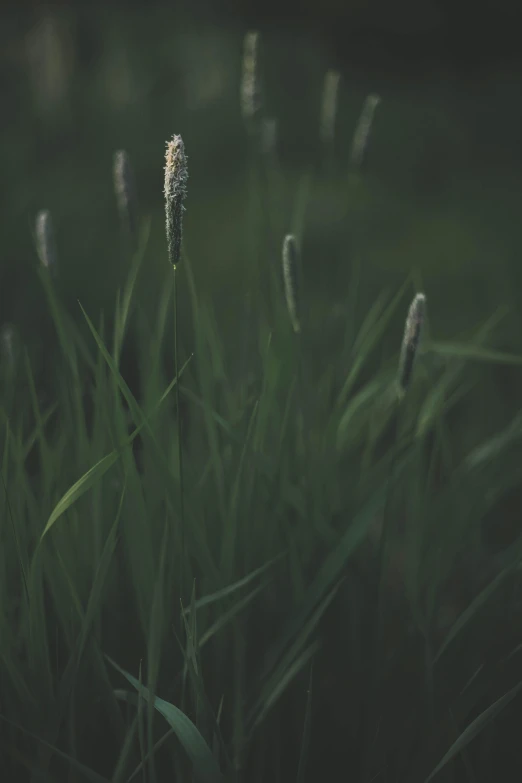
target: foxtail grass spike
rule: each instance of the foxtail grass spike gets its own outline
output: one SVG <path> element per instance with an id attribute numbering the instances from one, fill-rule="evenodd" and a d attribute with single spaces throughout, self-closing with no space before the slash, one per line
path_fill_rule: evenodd
<path id="1" fill-rule="evenodd" d="M 244 39 L 242 72 L 240 100 L 243 117 L 248 126 L 253 127 L 256 123 L 261 110 L 261 90 L 258 65 L 259 33 L 256 31 L 251 31 L 246 34 Z"/>
<path id="2" fill-rule="evenodd" d="M 36 217 L 35 227 L 37 250 L 40 259 L 44 267 L 50 271 L 54 271 L 56 267 L 56 248 L 54 234 L 54 230 L 51 215 L 48 210 L 41 210 Z"/>
<path id="3" fill-rule="evenodd" d="M 167 143 L 164 188 L 166 215 L 166 229 L 169 259 L 175 269 L 180 260 L 182 238 L 182 218 L 184 209 L 183 202 L 186 196 L 186 184 L 188 176 L 187 163 L 183 140 L 180 135 L 173 135 L 172 139 Z"/>
<path id="4" fill-rule="evenodd" d="M 411 381 L 413 369 L 419 346 L 422 329 L 425 317 L 426 303 L 426 296 L 422 293 L 417 293 L 411 304 L 406 321 L 400 357 L 398 381 L 400 397 L 404 395 Z"/>
<path id="5" fill-rule="evenodd" d="M 291 322 L 295 333 L 299 333 L 301 329 L 300 324 L 298 308 L 298 296 L 299 252 L 296 239 L 294 235 L 289 234 L 285 238 L 283 244 L 283 255 L 282 253 L 284 283 L 285 293 L 287 306 Z"/>
<path id="6" fill-rule="evenodd" d="M 125 150 L 119 150 L 114 154 L 113 165 L 113 175 L 115 192 L 120 219 L 123 227 L 134 243 L 137 237 L 137 221 L 138 217 L 137 200 L 134 172 L 128 154 Z"/>
<path id="7" fill-rule="evenodd" d="M 331 145 L 334 140 L 337 111 L 340 76 L 339 72 L 330 69 L 326 74 L 324 82 L 322 101 L 320 133 L 322 142 L 326 145 Z"/>
<path id="8" fill-rule="evenodd" d="M 351 156 L 351 161 L 354 166 L 359 167 L 363 164 L 368 145 L 369 137 L 374 118 L 375 111 L 381 100 L 379 96 L 374 94 L 369 94 L 366 99 L 358 122 L 355 131 L 352 143 Z"/>

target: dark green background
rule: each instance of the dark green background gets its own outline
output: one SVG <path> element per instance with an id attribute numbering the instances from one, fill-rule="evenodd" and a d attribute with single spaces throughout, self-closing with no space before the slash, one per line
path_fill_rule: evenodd
<path id="1" fill-rule="evenodd" d="M 200 284 L 210 292 L 217 308 L 230 315 L 242 293 L 239 273 L 245 261 L 245 202 L 248 150 L 238 99 L 243 34 L 251 25 L 261 28 L 267 113 L 277 118 L 282 210 L 290 211 L 299 179 L 308 165 L 318 171 L 303 240 L 304 263 L 309 285 L 327 308 L 343 307 L 343 286 L 355 245 L 363 252 L 368 300 L 386 285 L 399 285 L 412 268 L 418 270 L 429 297 L 432 323 L 440 337 L 473 326 L 503 302 L 518 310 L 521 249 L 521 62 L 513 45 L 512 4 L 504 2 L 487 7 L 458 3 L 309 2 L 297 3 L 194 3 L 174 12 L 174 5 L 90 7 L 72 3 L 3 11 L 1 48 L 2 60 L 0 321 L 11 321 L 30 339 L 41 327 L 43 300 L 36 278 L 32 228 L 38 209 L 51 209 L 57 231 L 60 288 L 73 312 L 78 298 L 90 309 L 113 307 L 115 289 L 126 276 L 112 185 L 112 155 L 117 148 L 127 148 L 136 170 L 141 210 L 153 220 L 149 257 L 151 298 L 166 264 L 162 193 L 164 143 L 174 132 L 183 134 L 189 159 L 190 177 L 184 237 Z M 381 94 L 365 175 L 365 197 L 354 204 L 349 192 L 348 161 L 351 138 L 365 96 L 370 90 Z M 319 114 L 323 77 L 331 66 L 342 72 L 334 167 L 327 173 L 320 167 Z"/>

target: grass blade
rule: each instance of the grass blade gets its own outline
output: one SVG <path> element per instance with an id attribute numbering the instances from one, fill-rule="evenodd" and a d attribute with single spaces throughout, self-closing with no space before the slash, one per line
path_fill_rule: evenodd
<path id="1" fill-rule="evenodd" d="M 448 750 L 439 763 L 426 779 L 425 783 L 430 783 L 435 777 L 456 755 L 461 753 L 465 747 L 483 731 L 490 722 L 495 719 L 504 707 L 515 697 L 522 687 L 522 681 L 521 681 L 480 714 L 477 718 L 470 723 Z"/>
<path id="2" fill-rule="evenodd" d="M 148 689 L 140 684 L 138 680 L 118 666 L 114 661 L 107 657 L 112 666 L 124 676 L 142 695 L 146 702 L 153 698 L 155 708 L 165 719 L 176 735 L 192 762 L 197 780 L 201 783 L 217 783 L 223 779 L 216 760 L 207 744 L 195 726 L 183 712 L 173 705 L 156 696 L 151 696 Z"/>

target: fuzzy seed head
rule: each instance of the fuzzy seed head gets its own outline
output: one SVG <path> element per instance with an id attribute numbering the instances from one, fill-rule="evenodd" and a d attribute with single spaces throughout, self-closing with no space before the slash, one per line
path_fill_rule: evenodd
<path id="1" fill-rule="evenodd" d="M 320 129 L 321 139 L 324 144 L 329 144 L 333 143 L 337 111 L 340 77 L 340 73 L 330 69 L 326 74 L 324 84 L 322 101 L 321 120 Z"/>
<path id="2" fill-rule="evenodd" d="M 56 265 L 56 249 L 52 219 L 49 210 L 41 210 L 37 215 L 35 223 L 35 227 L 37 250 L 38 254 L 43 265 L 46 269 L 51 270 L 55 269 Z"/>
<path id="3" fill-rule="evenodd" d="M 401 350 L 398 381 L 400 394 L 403 395 L 406 391 L 411 381 L 413 369 L 419 346 L 422 329 L 425 318 L 426 304 L 426 296 L 422 293 L 417 293 L 410 306 L 406 321 Z"/>
<path id="4" fill-rule="evenodd" d="M 258 67 L 259 33 L 256 31 L 250 31 L 245 36 L 244 41 L 241 88 L 240 97 L 242 114 L 247 124 L 251 124 L 256 121 L 261 109 L 261 91 Z"/>
<path id="5" fill-rule="evenodd" d="M 301 329 L 298 310 L 298 299 L 299 251 L 296 239 L 294 235 L 289 234 L 284 238 L 282 255 L 283 265 L 283 273 L 285 294 L 288 311 L 294 332 L 299 333 Z"/>
<path id="6" fill-rule="evenodd" d="M 373 123 L 375 111 L 381 100 L 378 95 L 370 94 L 366 99 L 354 134 L 351 152 L 351 160 L 353 165 L 359 167 L 363 164 L 367 148 L 372 125 Z"/>
<path id="7" fill-rule="evenodd" d="M 137 229 L 137 199 L 134 174 L 128 154 L 125 150 L 119 150 L 114 154 L 113 165 L 113 175 L 115 192 L 120 219 L 125 230 L 131 238 L 136 239 Z"/>
<path id="8" fill-rule="evenodd" d="M 174 135 L 171 140 L 167 143 L 164 188 L 166 215 L 166 229 L 169 259 L 175 269 L 180 260 L 182 237 L 182 219 L 184 208 L 183 203 L 186 196 L 186 186 L 188 175 L 187 162 L 183 140 L 180 135 Z"/>

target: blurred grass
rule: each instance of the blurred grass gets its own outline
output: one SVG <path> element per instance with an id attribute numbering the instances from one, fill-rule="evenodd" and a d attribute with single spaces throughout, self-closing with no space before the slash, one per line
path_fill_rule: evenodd
<path id="1" fill-rule="evenodd" d="M 89 26 L 91 58 L 75 64 L 74 19 L 66 16 L 46 28 L 56 62 L 48 73 L 70 77 L 43 100 L 45 77 L 12 60 L 19 79 L 6 98 L 21 107 L 2 133 L 7 195 L 0 208 L 3 230 L 0 295 L 3 321 L 15 324 L 11 353 L 2 344 L 0 421 L 3 489 L 0 504 L 0 753 L 11 780 L 249 780 L 316 780 L 320 774 L 357 780 L 490 781 L 516 758 L 520 648 L 520 413 L 519 194 L 514 159 L 508 159 L 510 114 L 503 112 L 503 153 L 485 152 L 471 122 L 478 103 L 458 104 L 470 85 L 392 85 L 384 75 L 343 73 L 333 162 L 318 145 L 319 107 L 327 53 L 302 38 L 262 37 L 267 111 L 279 119 L 276 160 L 255 155 L 241 120 L 238 102 L 242 31 L 169 29 L 169 18 L 155 11 L 145 16 L 108 14 Z M 189 188 L 180 279 L 181 377 L 173 377 L 172 281 L 163 229 L 162 174 L 164 141 L 175 131 L 182 133 L 189 158 Z M 131 265 L 121 239 L 111 177 L 112 154 L 125 147 L 136 166 L 143 239 Z M 428 322 L 412 388 L 398 409 L 393 391 L 403 322 L 412 293 L 422 288 L 428 295 Z M 298 347 L 281 296 L 279 268 L 282 236 L 297 232 L 303 252 L 302 339 Z M 349 169 L 350 137 L 368 89 L 382 94 L 363 171 Z M 39 266 L 30 227 L 39 208 L 49 208 L 55 220 L 59 261 L 55 279 Z M 188 557 L 181 548 L 176 382 L 180 384 Z M 382 561 L 384 590 L 376 601 L 377 556 L 384 513 L 389 531 Z"/>

